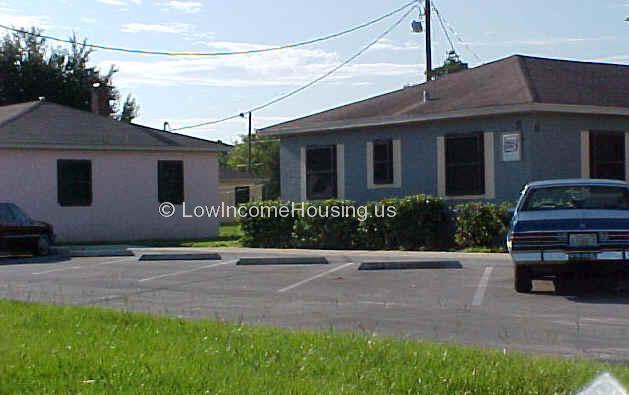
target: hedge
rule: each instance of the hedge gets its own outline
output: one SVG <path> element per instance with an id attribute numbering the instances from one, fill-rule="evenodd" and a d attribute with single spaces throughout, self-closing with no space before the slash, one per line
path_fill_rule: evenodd
<path id="1" fill-rule="evenodd" d="M 448 250 L 454 247 L 462 249 L 471 247 L 502 248 L 509 221 L 508 204 L 468 203 L 450 207 L 441 199 L 421 194 L 399 198 L 391 198 L 359 205 L 352 201 L 335 199 L 301 203 L 294 203 L 283 201 L 267 201 L 247 203 L 246 209 L 264 207 L 278 210 L 282 207 L 293 215 L 248 215 L 241 216 L 240 221 L 244 235 L 243 245 L 253 247 L 330 249 L 407 250 Z M 339 215 L 344 209 L 352 215 Z M 309 212 L 319 215 L 303 215 Z"/>
<path id="2" fill-rule="evenodd" d="M 509 226 L 510 218 L 509 209 L 509 205 L 505 203 L 497 205 L 488 203 L 471 202 L 457 205 L 454 212 L 456 232 L 455 233 L 455 240 L 457 247 L 462 248 L 478 247 L 499 248 L 505 248 L 505 239 Z"/>

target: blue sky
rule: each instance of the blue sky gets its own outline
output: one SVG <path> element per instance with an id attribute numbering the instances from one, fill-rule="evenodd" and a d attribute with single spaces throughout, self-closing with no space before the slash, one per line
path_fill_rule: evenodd
<path id="1" fill-rule="evenodd" d="M 299 41 L 342 30 L 382 15 L 404 4 L 407 0 L 276 0 L 272 1 L 132 0 L 0 0 L 0 23 L 22 27 L 39 26 L 48 34 L 67 37 L 74 32 L 94 43 L 133 48 L 180 51 L 208 51 L 253 49 Z M 124 95 L 131 92 L 141 105 L 140 116 L 135 122 L 159 128 L 167 120 L 174 128 L 239 113 L 276 97 L 316 78 L 356 52 L 393 24 L 395 16 L 365 30 L 320 44 L 266 54 L 212 58 L 172 58 L 132 55 L 101 51 L 94 53 L 93 62 L 105 71 L 114 63 L 120 70 L 114 81 Z M 629 14 L 629 0 L 596 1 L 538 0 L 521 1 L 487 0 L 464 2 L 460 0 L 435 0 L 436 6 L 482 61 L 478 61 L 466 47 L 455 40 L 456 49 L 463 59 L 473 66 L 517 53 L 539 56 L 629 64 L 629 23 L 623 21 Z M 290 99 L 254 114 L 255 127 L 259 128 L 382 93 L 421 81 L 425 60 L 422 34 L 410 33 L 411 17 L 376 46 L 331 78 Z M 230 142 L 246 131 L 247 123 L 238 119 L 209 127 L 187 130 L 187 134 Z M 433 18 L 433 56 L 435 65 L 443 62 L 448 46 L 437 20 Z"/>

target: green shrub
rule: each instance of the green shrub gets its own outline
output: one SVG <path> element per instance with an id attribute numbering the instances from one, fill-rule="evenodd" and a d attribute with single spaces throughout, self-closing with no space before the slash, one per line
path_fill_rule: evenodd
<path id="1" fill-rule="evenodd" d="M 242 239 L 242 244 L 249 247 L 266 248 L 288 248 L 293 246 L 292 240 L 292 236 L 295 219 L 291 214 L 285 217 L 279 215 L 263 216 L 255 216 L 245 215 L 240 217 L 240 223 L 244 235 Z M 278 209 L 283 206 L 291 207 L 289 202 L 281 201 L 259 201 L 245 204 L 248 213 L 251 207 L 256 206 L 260 208 Z"/>
<path id="2" fill-rule="evenodd" d="M 302 215 L 296 218 L 293 230 L 294 243 L 296 247 L 301 248 L 334 249 L 350 249 L 354 247 L 354 241 L 359 225 L 359 221 L 355 212 L 357 206 L 352 201 L 331 199 L 329 200 L 307 202 L 303 204 L 305 214 L 316 211 L 319 215 Z M 348 213 L 350 215 L 340 215 Z"/>
<path id="3" fill-rule="evenodd" d="M 456 226 L 455 241 L 459 248 L 481 247 L 492 248 L 504 248 L 505 238 L 509 226 L 510 216 L 508 203 L 497 204 L 485 203 L 472 202 L 458 205 L 455 207 L 455 222 Z"/>
<path id="4" fill-rule="evenodd" d="M 371 249 L 395 249 L 416 250 L 439 249 L 448 248 L 451 243 L 449 220 L 447 208 L 441 199 L 425 195 L 415 195 L 402 198 L 394 198 L 368 203 L 370 217 L 360 225 L 359 239 L 362 248 Z M 392 217 L 385 215 L 378 216 L 374 215 L 375 206 L 395 207 L 396 216 Z"/>

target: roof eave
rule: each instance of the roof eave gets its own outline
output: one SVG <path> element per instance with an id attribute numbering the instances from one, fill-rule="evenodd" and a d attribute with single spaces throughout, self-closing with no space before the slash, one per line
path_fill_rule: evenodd
<path id="1" fill-rule="evenodd" d="M 366 118 L 357 120 L 329 122 L 313 126 L 297 128 L 278 128 L 273 131 L 273 127 L 262 129 L 259 132 L 266 136 L 283 136 L 307 133 L 325 132 L 383 126 L 391 126 L 404 124 L 443 120 L 500 115 L 519 113 L 541 112 L 601 115 L 629 116 L 629 108 L 623 107 L 590 106 L 580 105 L 534 103 L 497 106 L 452 111 L 441 113 L 416 116 L 399 116 L 372 118 Z"/>
<path id="2" fill-rule="evenodd" d="M 229 148 L 220 146 L 211 148 L 191 147 L 161 147 L 131 146 L 112 146 L 90 145 L 67 145 L 45 144 L 17 143 L 12 144 L 0 143 L 0 149 L 25 149 L 48 150 L 71 150 L 94 151 L 138 151 L 161 152 L 220 152 L 229 151 Z"/>

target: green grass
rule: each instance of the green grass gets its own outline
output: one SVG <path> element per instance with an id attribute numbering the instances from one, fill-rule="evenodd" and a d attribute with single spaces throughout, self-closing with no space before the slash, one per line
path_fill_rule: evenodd
<path id="1" fill-rule="evenodd" d="M 243 233 L 239 224 L 222 224 L 219 228 L 219 233 L 218 237 L 213 239 L 177 241 L 150 241 L 140 242 L 140 244 L 153 247 L 196 247 L 200 248 L 227 247 L 242 247 L 240 240 L 243 235 Z"/>
<path id="2" fill-rule="evenodd" d="M 600 372 L 609 371 L 626 384 L 629 380 L 629 367 L 606 365 L 592 362 L 527 356 L 523 354 L 368 336 L 319 332 L 298 332 L 260 327 L 243 326 L 212 321 L 190 321 L 92 308 L 52 306 L 0 301 L 0 393 L 139 393 L 156 394 L 251 393 L 336 394 L 340 393 L 517 394 L 540 394 L 569 393 L 581 388 Z"/>

